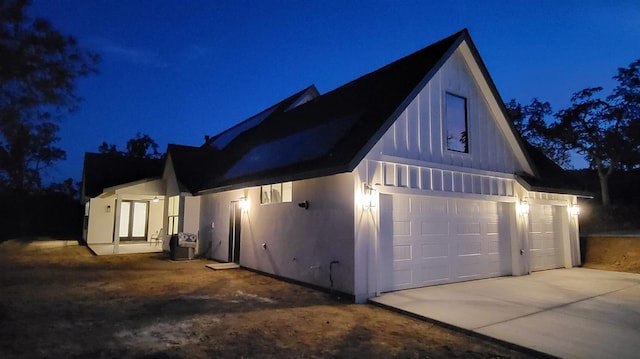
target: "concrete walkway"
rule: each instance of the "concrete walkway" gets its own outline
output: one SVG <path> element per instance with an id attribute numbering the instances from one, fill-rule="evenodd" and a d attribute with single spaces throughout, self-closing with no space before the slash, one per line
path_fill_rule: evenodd
<path id="1" fill-rule="evenodd" d="M 88 244 L 88 246 L 93 253 L 99 256 L 102 255 L 127 254 L 152 253 L 158 253 L 163 251 L 162 245 L 155 244 L 152 242 L 145 242 L 143 243 L 130 243 L 120 244 L 116 247 L 114 244 Z"/>
<path id="2" fill-rule="evenodd" d="M 640 274 L 635 274 L 578 268 L 543 271 L 520 277 L 504 277 L 386 293 L 370 300 L 376 304 L 460 328 L 555 356 L 566 358 L 637 358 L 640 352 Z"/>

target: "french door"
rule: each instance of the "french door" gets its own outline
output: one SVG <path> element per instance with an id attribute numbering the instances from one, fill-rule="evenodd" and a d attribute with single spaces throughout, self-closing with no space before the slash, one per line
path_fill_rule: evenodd
<path id="1" fill-rule="evenodd" d="M 119 233 L 120 241 L 147 241 L 148 210 L 149 203 L 145 201 L 122 201 L 120 211 L 120 224 Z"/>

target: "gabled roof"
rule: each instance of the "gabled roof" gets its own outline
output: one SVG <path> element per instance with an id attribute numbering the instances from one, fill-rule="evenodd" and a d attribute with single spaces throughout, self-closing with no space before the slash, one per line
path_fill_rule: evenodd
<path id="1" fill-rule="evenodd" d="M 463 30 L 416 52 L 346 84 L 334 90 L 286 111 L 270 108 L 213 138 L 208 143 L 219 141 L 232 130 L 237 132 L 230 141 L 222 141 L 224 145 L 216 156 L 216 162 L 209 165 L 210 171 L 200 174 L 204 180 L 190 190 L 194 192 L 218 191 L 226 189 L 286 180 L 295 180 L 352 171 L 371 148 L 376 143 L 419 90 L 421 84 L 425 84 L 463 40 L 469 39 L 467 31 Z M 284 102 L 302 94 L 304 90 L 283 101 Z"/>
<path id="2" fill-rule="evenodd" d="M 389 128 L 400 114 L 458 47 L 465 41 L 468 48 L 497 103 L 497 110 L 507 118 L 504 106 L 466 29 L 457 33 L 320 96 L 313 85 L 289 97 L 210 139 L 200 149 L 173 145 L 169 149 L 178 179 L 192 193 L 210 192 L 283 181 L 297 180 L 352 171 Z M 528 177 L 530 182 L 537 177 L 536 167 L 540 161 L 533 161 L 511 122 L 507 121 L 505 125 L 513 134 L 513 140 L 534 173 Z"/>
<path id="3" fill-rule="evenodd" d="M 94 197 L 102 193 L 105 188 L 112 187 L 149 178 L 157 177 L 161 177 L 162 173 L 163 160 L 157 159 L 135 158 L 109 154 L 85 153 L 83 172 L 83 183 L 82 181 L 83 190 L 82 197 Z"/>
<path id="4" fill-rule="evenodd" d="M 172 144 L 169 144 L 167 150 L 167 159 L 171 160 L 178 185 L 181 192 L 193 192 L 195 189 L 200 188 L 205 180 L 204 176 L 208 173 L 216 170 L 216 163 L 220 162 L 221 151 L 217 149 L 205 145 L 201 147 L 196 147 Z M 213 168 L 208 168 L 208 166 L 213 166 Z"/>

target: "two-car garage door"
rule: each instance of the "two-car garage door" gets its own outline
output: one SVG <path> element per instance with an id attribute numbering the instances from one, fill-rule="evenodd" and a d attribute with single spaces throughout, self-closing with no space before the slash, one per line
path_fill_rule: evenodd
<path id="1" fill-rule="evenodd" d="M 474 200 L 421 196 L 395 195 L 380 195 L 380 266 L 381 292 L 391 291 L 447 283 L 509 275 L 512 271 L 510 227 L 513 204 L 480 200 Z M 529 260 L 531 271 L 562 267 L 561 248 L 554 220 L 554 206 L 543 204 L 531 205 L 529 216 Z"/>
<path id="2" fill-rule="evenodd" d="M 380 200 L 381 226 L 380 254 L 381 262 L 381 291 L 389 291 L 506 275 L 511 273 L 511 250 L 508 223 L 502 223 L 501 216 L 504 204 L 497 202 L 421 196 L 382 195 Z"/>

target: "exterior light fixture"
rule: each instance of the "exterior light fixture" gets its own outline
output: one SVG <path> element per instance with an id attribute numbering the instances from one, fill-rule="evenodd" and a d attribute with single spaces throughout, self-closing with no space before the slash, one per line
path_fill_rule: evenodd
<path id="1" fill-rule="evenodd" d="M 153 203 L 157 203 L 159 202 L 159 198 L 156 196 L 155 196 L 152 201 Z"/>
<path id="2" fill-rule="evenodd" d="M 527 200 L 525 199 L 524 199 L 517 203 L 516 208 L 518 214 L 522 215 L 526 215 L 529 213 L 530 207 Z"/>
<path id="3" fill-rule="evenodd" d="M 577 204 L 573 204 L 567 209 L 569 209 L 569 213 L 574 216 L 578 216 L 580 213 L 580 208 Z"/>
<path id="4" fill-rule="evenodd" d="M 111 212 L 111 207 L 112 206 L 108 205 L 106 207 L 106 212 L 109 213 Z"/>
<path id="5" fill-rule="evenodd" d="M 239 201 L 239 206 L 242 212 L 247 212 L 249 208 L 249 200 L 245 197 L 241 197 Z"/>
<path id="6" fill-rule="evenodd" d="M 362 202 L 363 209 L 368 209 L 375 208 L 377 205 L 378 197 L 377 190 L 375 189 L 371 186 L 365 183 L 364 186 Z"/>

